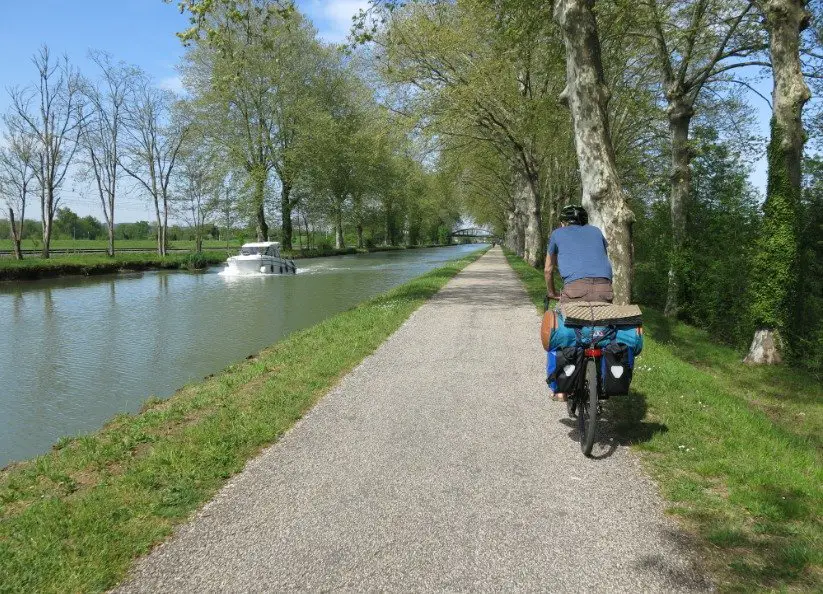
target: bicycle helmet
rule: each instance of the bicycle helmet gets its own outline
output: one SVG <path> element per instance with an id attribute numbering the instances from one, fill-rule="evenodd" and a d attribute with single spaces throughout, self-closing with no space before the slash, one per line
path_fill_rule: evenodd
<path id="1" fill-rule="evenodd" d="M 571 205 L 564 206 L 561 211 L 559 217 L 561 221 L 571 224 L 584 225 L 588 224 L 588 215 L 586 210 L 581 205 Z"/>

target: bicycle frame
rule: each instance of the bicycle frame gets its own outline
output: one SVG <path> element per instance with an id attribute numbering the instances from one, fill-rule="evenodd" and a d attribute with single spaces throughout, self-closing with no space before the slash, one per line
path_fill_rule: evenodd
<path id="1" fill-rule="evenodd" d="M 589 361 L 593 360 L 596 368 L 598 377 L 597 388 L 598 401 L 603 399 L 602 387 L 600 384 L 600 371 L 602 352 L 602 348 L 589 347 L 584 349 L 584 357 L 582 361 L 582 371 L 579 376 L 574 392 L 570 395 L 572 399 L 584 399 L 587 397 L 586 390 L 586 385 L 585 370 Z"/>

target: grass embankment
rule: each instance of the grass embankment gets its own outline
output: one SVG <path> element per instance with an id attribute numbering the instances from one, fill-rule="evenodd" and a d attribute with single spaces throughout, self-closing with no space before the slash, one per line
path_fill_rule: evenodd
<path id="1" fill-rule="evenodd" d="M 482 251 L 431 272 L 308 329 L 293 334 L 249 360 L 230 367 L 205 381 L 183 388 L 167 401 L 149 401 L 139 415 L 119 415 L 98 433 L 61 441 L 49 454 L 0 471 L 0 591 L 67 592 L 106 590 L 123 578 L 132 561 L 169 535 L 173 527 L 185 520 L 265 446 L 275 441 L 345 374 L 381 344 L 417 308 Z"/>
<path id="2" fill-rule="evenodd" d="M 222 252 L 204 252 L 199 254 L 173 254 L 163 257 L 147 253 L 131 253 L 117 254 L 113 257 L 102 255 L 70 255 L 47 259 L 37 258 L 27 258 L 22 260 L 0 259 L 0 280 L 32 280 L 70 275 L 90 275 L 115 273 L 124 270 L 175 269 L 200 269 L 224 262 L 227 256 Z"/>
<path id="3" fill-rule="evenodd" d="M 741 354 L 713 343 L 703 331 L 667 319 L 657 312 L 644 307 L 645 349 L 637 364 L 630 396 L 609 401 L 619 441 L 634 445 L 669 503 L 668 512 L 678 517 L 693 536 L 721 589 L 731 591 L 771 590 L 816 591 L 823 589 L 823 441 L 823 387 L 819 379 L 786 366 L 749 368 L 741 363 Z M 506 255 L 541 312 L 545 288 L 543 274 L 512 254 Z"/>

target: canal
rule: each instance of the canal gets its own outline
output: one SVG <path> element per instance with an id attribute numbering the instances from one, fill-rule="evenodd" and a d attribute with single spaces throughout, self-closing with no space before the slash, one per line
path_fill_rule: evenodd
<path id="1" fill-rule="evenodd" d="M 98 277 L 71 277 L 41 281 L 0 283 L 0 466 L 43 453 L 61 437 L 96 430 L 117 413 L 136 411 L 149 396 L 167 397 L 183 385 L 220 370 L 273 343 L 289 333 L 311 325 L 482 246 L 462 246 L 377 253 L 297 261 L 301 273 L 291 276 L 226 277 L 216 268 L 204 273 L 161 271 Z"/>

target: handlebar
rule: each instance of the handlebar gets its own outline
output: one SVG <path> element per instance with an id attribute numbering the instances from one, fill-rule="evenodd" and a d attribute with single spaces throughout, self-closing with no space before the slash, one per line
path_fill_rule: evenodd
<path id="1" fill-rule="evenodd" d="M 559 298 L 551 298 L 547 295 L 545 295 L 544 298 L 543 302 L 544 308 L 544 312 L 548 310 L 550 301 L 554 300 L 555 301 L 559 301 Z"/>

